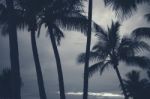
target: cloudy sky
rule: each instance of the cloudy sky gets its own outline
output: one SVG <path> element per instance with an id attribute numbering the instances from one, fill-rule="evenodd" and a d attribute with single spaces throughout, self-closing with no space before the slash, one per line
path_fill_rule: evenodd
<path id="1" fill-rule="evenodd" d="M 65 33 L 65 39 L 62 40 L 61 44 L 62 45 L 58 47 L 62 63 L 63 71 L 64 75 L 65 87 L 66 91 L 67 99 L 71 98 L 72 99 L 80 99 L 82 98 L 83 76 L 83 66 L 85 65 L 79 64 L 78 64 L 76 60 L 79 53 L 84 52 L 85 50 L 86 38 L 82 33 L 71 31 L 64 31 Z M 30 34 L 26 30 L 22 31 L 19 30 L 18 33 L 19 50 L 20 58 L 20 63 L 21 73 L 22 79 L 24 84 L 22 88 L 22 99 L 39 99 L 36 75 L 35 70 L 31 47 Z M 46 36 L 46 29 L 43 27 L 41 31 L 41 36 L 37 40 L 38 51 L 39 53 L 44 79 L 46 91 L 48 98 L 55 99 L 59 99 L 59 93 L 57 72 L 55 60 L 52 47 L 51 48 L 51 43 L 48 36 Z M 120 91 L 119 84 L 118 80 L 114 71 L 111 67 L 101 76 L 100 77 L 98 73 L 93 76 L 89 81 L 90 81 L 89 86 L 89 98 L 92 99 L 123 99 L 122 95 L 120 95 Z M 150 26 L 146 21 L 143 16 L 147 11 L 147 9 L 146 5 L 141 5 L 143 6 L 139 6 L 139 10 L 135 13 L 134 12 L 132 17 L 127 19 L 128 20 L 121 21 L 122 25 L 120 31 L 120 35 L 123 35 L 130 34 L 131 31 L 138 27 L 146 26 L 146 27 Z M 92 0 L 94 1 L 93 8 L 93 20 L 95 21 L 103 27 L 105 28 L 111 23 L 112 19 L 116 21 L 115 15 L 111 10 L 110 8 L 105 8 L 102 0 Z M 0 70 L 2 70 L 2 68 L 10 67 L 9 53 L 9 49 L 8 36 L 4 36 L 6 37 L 0 35 Z M 127 68 L 125 64 L 121 63 L 119 68 L 122 75 L 122 76 L 133 68 L 128 67 Z M 92 40 L 92 46 L 96 40 L 96 39 L 93 35 Z M 88 4 L 86 2 L 85 4 L 85 10 L 87 9 L 86 5 Z"/>

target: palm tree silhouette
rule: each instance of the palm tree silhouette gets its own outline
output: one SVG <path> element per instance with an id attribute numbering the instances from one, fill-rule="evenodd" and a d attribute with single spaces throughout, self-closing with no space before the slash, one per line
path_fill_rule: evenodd
<path id="1" fill-rule="evenodd" d="M 47 3 L 47 7 L 46 5 L 44 9 L 43 10 L 43 14 L 42 12 L 40 19 L 41 17 L 41 23 L 44 23 L 48 28 L 48 32 L 50 36 L 50 38 L 52 45 L 56 61 L 58 74 L 59 86 L 60 93 L 60 97 L 61 99 L 65 99 L 65 95 L 64 82 L 62 69 L 61 62 L 59 54 L 57 47 L 57 43 L 59 46 L 61 38 L 64 37 L 63 30 L 62 32 L 61 28 L 69 30 L 77 30 L 85 33 L 87 30 L 87 26 L 86 28 L 87 23 L 87 19 L 81 14 L 80 14 L 83 10 L 80 8 L 82 7 L 81 2 L 80 0 L 74 0 L 62 1 L 64 0 L 59 1 L 55 0 L 56 1 L 51 1 Z"/>
<path id="2" fill-rule="evenodd" d="M 125 98 L 128 98 L 126 93 L 122 79 L 120 73 L 118 69 L 119 61 L 122 61 L 128 64 L 129 65 L 137 65 L 142 68 L 145 69 L 146 67 L 147 69 L 150 64 L 150 59 L 144 56 L 139 56 L 135 54 L 138 54 L 136 53 L 141 51 L 141 49 L 150 50 L 150 46 L 146 43 L 142 41 L 137 41 L 131 38 L 127 37 L 125 37 L 120 40 L 119 33 L 119 29 L 120 25 L 118 22 L 114 23 L 113 21 L 111 26 L 107 31 L 100 27 L 96 26 L 98 34 L 97 32 L 96 36 L 97 36 L 99 41 L 94 45 L 93 49 L 94 50 L 90 52 L 90 57 L 88 58 L 92 61 L 94 61 L 98 62 L 89 67 L 89 75 L 91 75 L 97 71 L 100 71 L 101 75 L 105 69 L 111 66 L 113 67 L 116 72 L 122 88 Z M 85 53 L 81 53 L 83 54 L 79 55 L 78 60 L 79 63 L 84 63 L 85 61 Z"/>
<path id="3" fill-rule="evenodd" d="M 7 69 L 4 69 L 1 74 L 0 77 L 0 98 L 3 99 L 12 99 L 11 88 L 12 88 L 11 85 L 11 74 L 12 74 L 11 70 Z M 21 83 L 21 78 L 20 81 Z M 21 87 L 21 86 L 20 85 L 20 87 Z"/>
<path id="4" fill-rule="evenodd" d="M 89 69 L 88 71 L 89 65 L 89 59 L 90 53 L 91 39 L 91 26 L 92 22 L 91 24 L 92 20 L 92 11 L 93 1 L 91 0 L 89 0 L 88 9 L 88 25 L 87 38 L 86 49 L 85 60 L 84 73 L 84 77 L 83 86 L 84 84 L 83 89 L 83 99 L 88 99 L 88 84 L 89 80 L 88 82 L 88 77 Z"/>
<path id="5" fill-rule="evenodd" d="M 149 1 L 150 0 L 131 0 L 133 1 L 129 0 L 104 0 L 105 5 L 107 6 L 111 6 L 113 10 L 115 10 L 117 15 L 123 15 L 123 17 L 126 16 L 124 17 L 131 16 L 132 14 L 132 10 L 136 10 L 137 8 L 137 4 L 138 4 Z M 83 99 L 87 99 L 88 97 L 88 74 L 89 70 L 88 72 L 89 62 L 90 51 L 91 41 L 91 27 L 92 15 L 92 11 L 93 1 L 91 0 L 89 0 L 88 7 L 88 27 L 87 36 L 86 51 L 85 60 L 84 73 L 84 77 L 83 86 L 84 84 L 83 91 Z"/>
<path id="6" fill-rule="evenodd" d="M 134 70 L 126 74 L 126 78 L 128 79 L 124 79 L 124 83 L 126 91 L 127 91 L 128 96 L 134 99 L 149 99 L 150 97 L 149 95 L 149 91 L 146 89 L 150 89 L 148 87 L 150 83 L 149 82 L 147 79 L 140 79 L 140 73 L 138 71 L 134 71 Z"/>
<path id="7" fill-rule="evenodd" d="M 17 27 L 19 22 L 21 21 L 19 16 L 20 12 L 20 9 L 16 9 L 14 6 L 14 1 L 16 0 L 5 0 L 6 4 L 2 2 L 0 5 L 0 11 L 1 9 L 0 18 L 0 22 L 2 29 L 3 34 L 8 33 L 9 37 L 9 41 L 10 55 L 10 59 L 12 75 L 11 79 L 12 78 L 11 82 L 12 86 L 11 85 L 12 89 L 12 99 L 21 99 L 21 95 L 20 80 L 19 81 L 20 77 L 20 73 L 19 58 L 18 46 L 17 35 Z"/>
<path id="8" fill-rule="evenodd" d="M 39 93 L 40 99 L 47 99 L 45 90 L 44 85 L 43 77 L 40 63 L 39 58 L 37 47 L 36 40 L 35 36 L 38 29 L 38 18 L 37 18 L 40 13 L 44 7 L 45 1 L 37 0 L 22 0 L 19 2 L 21 7 L 23 8 L 23 12 L 22 16 L 23 18 L 23 22 L 21 26 L 23 28 L 25 28 L 25 26 L 28 27 L 28 31 L 31 32 L 31 42 L 33 54 L 33 56 L 35 64 L 36 71 L 37 75 L 37 79 L 38 83 Z"/>

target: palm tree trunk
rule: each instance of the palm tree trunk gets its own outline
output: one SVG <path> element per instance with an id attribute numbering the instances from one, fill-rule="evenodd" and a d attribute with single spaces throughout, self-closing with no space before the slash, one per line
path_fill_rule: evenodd
<path id="1" fill-rule="evenodd" d="M 14 26 L 14 29 L 9 30 L 12 32 L 9 32 L 9 37 L 10 55 L 11 66 L 12 76 L 12 90 L 11 88 L 12 92 L 12 99 L 21 99 L 21 80 L 20 73 L 19 58 L 18 45 L 17 36 L 17 32 L 15 28 Z M 13 29 L 13 26 L 12 27 Z"/>
<path id="2" fill-rule="evenodd" d="M 11 0 L 6 0 L 6 5 L 10 13 L 10 17 L 12 18 L 8 18 L 12 20 L 8 20 L 9 23 L 8 24 L 9 40 L 10 54 L 11 72 L 12 71 L 11 83 L 12 99 L 21 99 L 21 83 L 20 70 L 19 59 L 18 44 L 17 35 L 17 31 L 15 21 L 17 20 L 13 20 L 14 16 L 13 18 L 14 15 L 13 14 L 14 5 L 13 7 L 13 1 Z"/>
<path id="3" fill-rule="evenodd" d="M 124 86 L 123 81 L 120 74 L 119 70 L 117 66 L 113 66 L 116 68 L 114 68 L 117 74 L 118 78 L 120 82 L 121 87 L 123 91 L 123 93 L 125 97 L 125 99 L 128 99 L 128 97 Z"/>
<path id="4" fill-rule="evenodd" d="M 38 54 L 36 41 L 35 36 L 35 31 L 33 30 L 31 30 L 31 40 L 32 46 L 33 56 L 35 64 L 35 65 L 37 76 L 38 85 L 39 89 L 40 99 L 47 99 L 45 90 L 44 85 L 43 77 L 41 69 L 41 67 L 39 59 L 39 55 Z"/>
<path id="5" fill-rule="evenodd" d="M 88 13 L 88 28 L 87 37 L 86 52 L 86 57 L 85 58 L 87 59 L 85 59 L 84 74 L 84 82 L 83 95 L 83 99 L 88 99 L 88 76 L 89 70 L 88 72 L 89 64 L 89 59 L 90 53 L 91 39 L 91 28 L 92 14 L 92 0 L 89 0 Z"/>
<path id="6" fill-rule="evenodd" d="M 60 95 L 60 99 L 65 99 L 65 93 L 64 84 L 63 75 L 61 63 L 59 53 L 56 45 L 55 38 L 53 33 L 53 29 L 52 31 L 50 24 L 48 27 L 50 35 L 50 37 L 53 49 L 56 61 L 58 74 L 59 85 Z"/>

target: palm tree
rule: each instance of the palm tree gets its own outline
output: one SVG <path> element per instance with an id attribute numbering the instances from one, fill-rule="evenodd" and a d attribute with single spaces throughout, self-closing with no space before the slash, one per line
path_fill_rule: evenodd
<path id="1" fill-rule="evenodd" d="M 85 59 L 86 57 L 85 61 L 84 72 L 84 77 L 83 86 L 84 84 L 83 91 L 83 99 L 88 99 L 88 76 L 89 70 L 88 72 L 89 64 L 89 59 L 90 53 L 91 39 L 91 29 L 92 15 L 92 9 L 93 1 L 91 0 L 89 0 L 88 11 L 88 26 L 87 37 L 86 52 L 86 56 Z"/>
<path id="2" fill-rule="evenodd" d="M 149 64 L 150 66 L 150 59 L 144 56 L 140 56 L 136 55 L 136 54 L 144 49 L 146 50 L 150 50 L 150 46 L 146 43 L 142 41 L 138 41 L 128 37 L 123 37 L 125 38 L 120 39 L 119 34 L 119 29 L 120 25 L 117 21 L 115 24 L 113 21 L 110 29 L 109 27 L 107 31 L 100 27 L 96 27 L 98 33 L 95 35 L 97 36 L 99 41 L 94 45 L 93 49 L 90 53 L 90 55 L 89 59 L 92 61 L 98 61 L 98 62 L 89 67 L 89 75 L 91 75 L 97 71 L 101 70 L 100 71 L 101 75 L 102 74 L 104 70 L 110 66 L 112 66 L 116 72 L 122 88 L 125 98 L 128 99 L 124 86 L 120 73 L 118 68 L 119 62 L 120 61 L 122 61 L 128 64 L 129 65 L 137 65 L 144 69 L 148 67 Z M 85 61 L 85 53 L 81 53 L 83 54 L 79 55 L 78 60 L 79 63 L 84 63 Z"/>
<path id="3" fill-rule="evenodd" d="M 140 73 L 138 71 L 134 71 L 134 70 L 126 74 L 127 79 L 124 79 L 124 82 L 125 88 L 127 92 L 128 96 L 134 99 L 149 99 L 150 98 L 149 93 L 150 92 L 146 89 L 150 89 L 148 88 L 149 84 L 149 83 L 147 79 L 140 79 Z"/>
<path id="4" fill-rule="evenodd" d="M 59 54 L 57 47 L 57 43 L 59 46 L 61 38 L 64 37 L 63 30 L 62 32 L 61 28 L 71 30 L 78 30 L 82 32 L 86 32 L 87 26 L 86 28 L 87 23 L 87 19 L 81 13 L 83 10 L 80 8 L 82 7 L 81 2 L 80 0 L 66 0 L 68 1 L 62 0 L 56 0 L 48 3 L 47 4 L 43 10 L 43 14 L 41 14 L 41 23 L 44 23 L 48 28 L 48 32 L 50 36 L 50 38 L 52 45 L 56 61 L 57 69 L 58 73 L 59 87 L 60 93 L 60 97 L 61 99 L 65 99 L 65 93 L 64 82 L 62 69 L 61 62 Z"/>
<path id="5" fill-rule="evenodd" d="M 125 17 L 130 16 L 132 15 L 132 11 L 133 9 L 136 10 L 137 8 L 137 4 L 139 4 L 150 0 L 131 0 L 133 1 L 129 0 L 104 0 L 106 6 L 111 6 L 113 10 L 115 10 L 117 15 L 120 15 L 118 14 L 125 16 Z M 92 7 L 93 1 L 91 0 L 89 0 L 88 9 L 88 29 L 87 36 L 86 51 L 85 61 L 84 72 L 84 82 L 83 86 L 84 84 L 83 93 L 83 99 L 87 99 L 88 97 L 88 75 L 89 59 L 90 54 L 91 38 L 91 29 L 92 13 Z"/>
<path id="6" fill-rule="evenodd" d="M 14 5 L 14 1 L 16 0 L 5 0 L 6 2 L 6 7 L 4 3 L 2 3 L 0 8 L 1 12 L 0 17 L 0 22 L 2 29 L 3 32 L 7 32 L 9 36 L 9 41 L 10 55 L 10 59 L 12 75 L 12 81 L 11 79 L 12 87 L 12 99 L 21 99 L 21 95 L 20 78 L 20 74 L 19 57 L 18 47 L 17 34 L 17 25 L 20 20 L 20 16 L 19 18 L 18 16 L 20 13 L 19 9 L 15 9 Z"/>
<path id="7" fill-rule="evenodd" d="M 31 32 L 31 42 L 33 54 L 33 58 L 34 58 L 35 65 L 37 76 L 38 85 L 39 91 L 40 99 L 46 99 L 47 97 L 46 98 L 46 93 L 45 91 L 43 77 L 40 63 L 39 58 L 37 47 L 35 35 L 36 35 L 36 31 L 38 30 L 38 20 L 37 18 L 40 13 L 40 12 L 43 8 L 45 2 L 40 0 L 22 0 L 19 2 L 21 6 L 23 9 L 23 16 L 22 14 L 23 19 L 23 23 L 22 24 L 21 22 L 23 29 L 25 25 L 26 26 L 28 27 L 28 31 Z"/>

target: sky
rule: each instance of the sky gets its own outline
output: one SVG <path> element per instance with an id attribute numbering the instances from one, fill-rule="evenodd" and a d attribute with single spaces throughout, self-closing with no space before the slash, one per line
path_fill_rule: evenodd
<path id="1" fill-rule="evenodd" d="M 63 71 L 65 87 L 67 99 L 82 99 L 83 77 L 83 70 L 84 64 L 78 64 L 76 59 L 80 52 L 85 52 L 86 38 L 82 33 L 74 31 L 68 31 L 64 30 L 65 37 L 61 42 L 61 46 L 58 47 L 61 59 Z M 22 94 L 22 99 L 39 99 L 39 97 L 35 67 L 32 54 L 30 33 L 25 30 L 18 30 L 18 37 L 20 61 L 20 66 L 21 76 L 23 81 Z M 40 63 L 41 63 L 45 86 L 47 97 L 53 99 L 59 99 L 59 95 L 58 80 L 56 64 L 55 59 L 53 52 L 53 51 L 49 37 L 46 34 L 46 30 L 43 25 L 41 32 L 40 38 L 37 38 L 37 45 L 40 58 Z M 94 76 L 89 79 L 89 99 L 123 99 L 119 86 L 119 82 L 116 75 L 115 71 L 111 68 L 104 72 L 102 76 L 99 75 L 99 73 L 94 74 Z M 145 5 L 139 6 L 139 10 L 135 13 L 133 13 L 133 16 L 123 21 L 119 20 L 122 24 L 121 28 L 120 29 L 120 35 L 126 35 L 130 34 L 130 32 L 136 28 L 145 26 L 148 27 L 150 26 L 144 18 L 143 16 L 148 10 L 146 3 Z M 114 12 L 113 13 L 110 7 L 105 8 L 102 0 L 93 0 L 93 20 L 103 27 L 105 28 L 111 24 L 112 20 L 117 21 L 117 19 Z M 0 35 L 0 72 L 3 68 L 7 68 L 10 67 L 9 52 L 9 45 L 8 36 L 4 36 Z M 128 67 L 124 63 L 120 63 L 119 68 L 120 71 L 123 78 L 125 74 L 133 69 L 137 69 L 138 68 Z M 92 45 L 96 42 L 96 38 L 92 34 Z M 85 12 L 87 12 L 87 2 L 83 5 L 85 5 Z"/>

